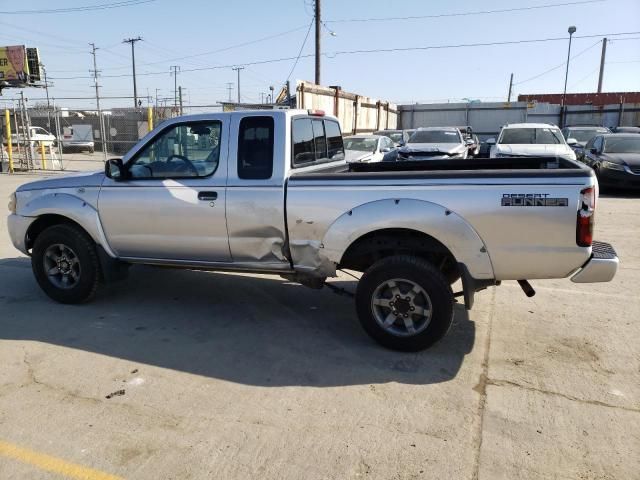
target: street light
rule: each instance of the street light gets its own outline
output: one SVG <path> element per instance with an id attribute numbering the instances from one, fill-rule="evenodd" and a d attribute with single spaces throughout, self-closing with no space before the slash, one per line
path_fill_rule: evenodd
<path id="1" fill-rule="evenodd" d="M 569 37 L 568 54 L 567 58 L 566 67 L 565 79 L 563 95 L 562 100 L 562 104 L 563 110 L 565 107 L 565 101 L 567 84 L 570 59 L 571 46 L 572 36 L 577 30 L 575 26 L 570 26 L 568 29 Z"/>

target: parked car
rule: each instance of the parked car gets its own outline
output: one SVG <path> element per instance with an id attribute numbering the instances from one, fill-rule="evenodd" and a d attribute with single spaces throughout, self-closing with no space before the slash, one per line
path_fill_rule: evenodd
<path id="1" fill-rule="evenodd" d="M 21 144 L 25 144 L 30 140 L 32 146 L 37 146 L 42 143 L 46 146 L 52 146 L 57 144 L 57 137 L 41 127 L 33 127 L 29 127 L 29 135 L 25 127 L 20 127 L 17 133 L 12 133 L 11 140 L 13 145 Z"/>
<path id="2" fill-rule="evenodd" d="M 577 159 L 581 159 L 584 153 L 584 148 L 587 142 L 596 135 L 601 134 L 612 133 L 609 129 L 605 127 L 597 126 L 582 125 L 578 126 L 567 126 L 561 130 L 564 137 L 568 145 L 573 149 L 576 154 Z"/>
<path id="3" fill-rule="evenodd" d="M 612 130 L 613 133 L 631 133 L 640 134 L 640 127 L 628 126 L 620 126 L 616 127 L 613 127 Z"/>
<path id="4" fill-rule="evenodd" d="M 390 138 L 394 143 L 396 147 L 400 147 L 404 145 L 407 141 L 413 132 L 413 130 L 391 130 L 390 129 L 373 132 L 374 135 L 386 136 Z"/>
<path id="5" fill-rule="evenodd" d="M 530 296 L 533 291 L 525 279 L 568 277 L 577 283 L 610 281 L 617 271 L 618 258 L 610 245 L 591 241 L 597 192 L 595 176 L 589 167 L 562 159 L 555 169 L 548 168 L 549 158 L 406 162 L 346 163 L 338 119 L 302 110 L 263 110 L 211 113 L 167 119 L 121 158 L 107 160 L 104 171 L 23 183 L 10 198 L 8 229 L 14 247 L 30 256 L 35 279 L 47 295 L 61 303 L 79 303 L 91 299 L 100 283 L 124 278 L 131 264 L 148 264 L 168 267 L 278 274 L 289 280 L 319 289 L 342 268 L 363 272 L 355 292 L 356 311 L 364 330 L 382 345 L 410 352 L 428 347 L 445 335 L 453 322 L 454 300 L 451 284 L 461 279 L 465 306 L 471 309 L 476 292 L 505 280 L 518 280 Z M 198 142 L 186 142 L 187 135 L 198 135 Z M 247 301 L 260 302 L 261 297 L 246 295 Z M 137 289 L 135 282 L 124 285 L 123 290 Z"/>
<path id="6" fill-rule="evenodd" d="M 396 161 L 397 152 L 394 143 L 389 137 L 376 135 L 356 135 L 344 137 L 345 158 L 347 162 L 369 162 L 392 161 Z"/>
<path id="7" fill-rule="evenodd" d="M 640 187 L 640 135 L 634 134 L 606 134 L 596 136 L 586 143 L 583 161 L 594 169 L 601 185 L 613 187 L 634 188 Z"/>
<path id="8" fill-rule="evenodd" d="M 64 127 L 62 146 L 65 151 L 81 151 L 85 150 L 91 153 L 94 153 L 95 146 L 93 136 L 93 127 L 90 125 L 73 125 L 70 127 Z"/>
<path id="9" fill-rule="evenodd" d="M 400 148 L 398 152 L 398 161 L 409 160 L 413 161 L 429 159 L 465 159 L 468 155 L 468 150 L 467 145 L 458 128 L 454 127 L 429 127 L 425 128 L 420 128 L 413 133 L 404 147 Z"/>
<path id="10" fill-rule="evenodd" d="M 509 157 L 520 157 L 537 156 L 561 158 L 576 160 L 576 155 L 566 141 L 559 128 L 555 125 L 539 123 L 518 123 L 503 126 L 496 142 L 494 138 L 487 139 L 487 143 L 491 145 L 490 158 Z"/>

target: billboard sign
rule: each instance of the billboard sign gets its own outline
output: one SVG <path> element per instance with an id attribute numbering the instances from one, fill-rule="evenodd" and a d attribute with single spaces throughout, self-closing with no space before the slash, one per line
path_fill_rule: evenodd
<path id="1" fill-rule="evenodd" d="M 0 83 L 23 84 L 28 83 L 29 79 L 29 69 L 27 60 L 26 49 L 24 45 L 12 46 L 0 47 Z"/>

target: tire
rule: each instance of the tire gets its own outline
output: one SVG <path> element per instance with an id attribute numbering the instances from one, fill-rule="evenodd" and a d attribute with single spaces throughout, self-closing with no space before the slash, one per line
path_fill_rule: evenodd
<path id="1" fill-rule="evenodd" d="M 50 298 L 60 303 L 71 304 L 83 303 L 91 299 L 96 292 L 100 275 L 100 265 L 95 245 L 93 241 L 83 230 L 76 226 L 67 224 L 53 225 L 46 229 L 36 238 L 32 252 L 32 269 L 39 285 Z"/>
<path id="2" fill-rule="evenodd" d="M 423 350 L 433 345 L 447 333 L 453 321 L 453 295 L 448 281 L 438 269 L 426 260 L 408 255 L 399 255 L 382 259 L 371 266 L 363 275 L 358 284 L 356 294 L 356 309 L 362 327 L 373 339 L 386 348 L 408 352 Z M 393 306 L 387 305 L 392 302 Z"/>

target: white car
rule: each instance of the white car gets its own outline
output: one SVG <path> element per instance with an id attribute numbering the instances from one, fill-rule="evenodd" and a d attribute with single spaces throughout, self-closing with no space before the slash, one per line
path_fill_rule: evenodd
<path id="1" fill-rule="evenodd" d="M 389 137 L 376 135 L 352 135 L 344 138 L 345 158 L 348 163 L 361 162 L 370 162 L 395 161 L 396 149 L 394 142 Z"/>
<path id="2" fill-rule="evenodd" d="M 426 128 L 420 128 L 414 132 L 405 145 L 398 151 L 398 161 L 404 161 L 436 160 L 441 159 L 466 159 L 468 155 L 468 146 L 460 131 L 457 127 L 430 127 Z"/>
<path id="3" fill-rule="evenodd" d="M 491 145 L 490 158 L 507 157 L 552 157 L 576 160 L 575 152 L 567 143 L 559 128 L 553 124 L 535 123 L 518 123 L 503 126 L 497 140 L 493 138 L 487 139 L 487 143 Z"/>
<path id="4" fill-rule="evenodd" d="M 29 135 L 24 127 L 20 127 L 18 133 L 13 133 L 11 136 L 12 144 L 15 145 L 19 143 L 22 144 L 26 144 L 28 139 L 30 139 L 32 145 L 36 146 L 42 143 L 48 147 L 56 144 L 57 140 L 55 136 L 43 128 L 39 127 L 32 127 L 29 128 Z"/>

